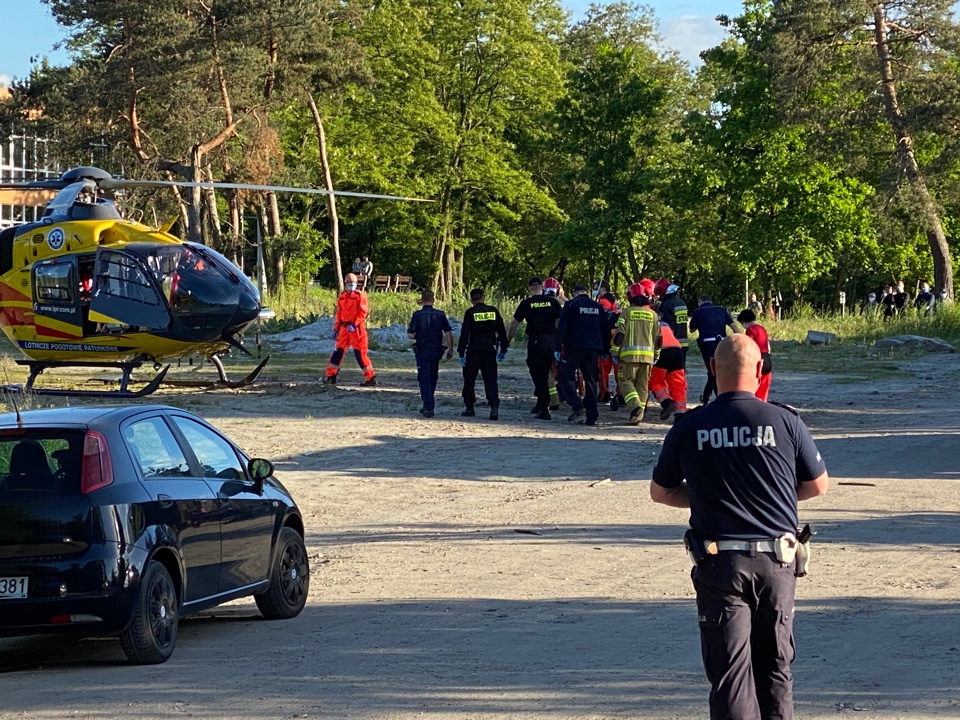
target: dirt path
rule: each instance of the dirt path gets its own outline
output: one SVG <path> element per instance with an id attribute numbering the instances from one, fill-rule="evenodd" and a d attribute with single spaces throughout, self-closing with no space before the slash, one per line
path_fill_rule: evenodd
<path id="1" fill-rule="evenodd" d="M 499 423 L 459 418 L 459 367 L 444 365 L 438 418 L 422 420 L 407 357 L 388 353 L 377 357 L 386 387 L 367 391 L 346 385 L 326 393 L 311 372 L 267 375 L 267 385 L 241 393 L 167 394 L 161 398 L 207 416 L 253 454 L 273 458 L 305 514 L 312 565 L 310 605 L 296 621 L 261 622 L 252 601 L 235 603 L 183 622 L 177 652 L 163 667 L 128 668 L 115 640 L 0 639 L 0 718 L 331 718 L 464 720 L 468 718 L 704 718 L 707 688 L 701 667 L 689 567 L 680 542 L 687 515 L 649 502 L 648 479 L 667 425 L 649 424 L 642 435 L 622 424 L 626 415 L 604 411 L 601 427 L 586 432 L 559 419 L 538 425 L 529 419 L 528 379 L 518 351 L 503 367 L 504 402 Z M 798 718 L 960 718 L 960 417 L 957 355 L 901 360 L 902 378 L 849 383 L 847 377 L 779 372 L 772 397 L 796 405 L 813 430 L 835 483 L 827 497 L 803 504 L 801 516 L 819 528 L 812 576 L 798 583 L 796 703 Z M 351 367 L 344 379 L 361 379 Z"/>

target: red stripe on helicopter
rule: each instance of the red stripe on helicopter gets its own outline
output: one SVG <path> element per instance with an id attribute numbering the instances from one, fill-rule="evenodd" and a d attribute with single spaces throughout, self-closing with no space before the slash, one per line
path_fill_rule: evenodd
<path id="1" fill-rule="evenodd" d="M 32 301 L 30 297 L 16 290 L 10 286 L 4 283 L 0 283 L 0 303 L 18 301 L 31 303 Z"/>

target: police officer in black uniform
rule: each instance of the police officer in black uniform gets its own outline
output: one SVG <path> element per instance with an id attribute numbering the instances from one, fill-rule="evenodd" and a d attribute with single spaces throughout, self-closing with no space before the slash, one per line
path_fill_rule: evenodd
<path id="1" fill-rule="evenodd" d="M 452 329 L 445 313 L 433 307 L 436 295 L 430 290 L 423 290 L 420 299 L 423 308 L 413 313 L 407 332 L 410 339 L 415 341 L 414 350 L 416 356 L 418 382 L 423 405 L 419 412 L 425 417 L 430 418 L 434 417 L 435 407 L 435 393 L 438 381 L 440 360 L 443 356 L 443 343 L 445 339 L 447 349 L 446 356 L 448 360 L 453 356 Z"/>
<path id="2" fill-rule="evenodd" d="M 458 343 L 457 350 L 463 370 L 464 383 L 462 393 L 466 408 L 460 415 L 470 417 L 475 416 L 474 405 L 476 400 L 475 383 L 478 372 L 482 375 L 486 397 L 490 410 L 490 420 L 498 420 L 499 396 L 498 390 L 497 363 L 504 359 L 508 348 L 507 336 L 503 320 L 497 308 L 484 304 L 484 291 L 478 287 L 470 291 L 470 298 L 474 305 L 465 314 Z"/>
<path id="3" fill-rule="evenodd" d="M 537 402 L 531 412 L 537 419 L 550 420 L 549 407 L 550 403 L 549 376 L 553 366 L 557 334 L 557 324 L 563 306 L 555 296 L 543 294 L 543 284 L 539 277 L 530 278 L 528 285 L 530 296 L 521 302 L 515 312 L 507 333 L 508 343 L 514 338 L 520 323 L 526 321 L 526 332 L 528 339 L 526 362 L 534 385 L 534 392 Z"/>
<path id="4" fill-rule="evenodd" d="M 650 484 L 653 501 L 690 510 L 690 526 L 686 540 L 696 563 L 691 574 L 696 592 L 703 662 L 710 685 L 710 720 L 748 719 L 791 720 L 793 712 L 791 664 L 794 658 L 793 629 L 794 593 L 798 569 L 789 549 L 797 551 L 798 502 L 827 492 L 828 472 L 806 427 L 791 407 L 762 402 L 753 395 L 759 384 L 762 362 L 757 344 L 745 335 L 731 335 L 720 342 L 712 359 L 719 392 L 716 402 L 687 413 L 667 434 Z"/>
<path id="5" fill-rule="evenodd" d="M 716 381 L 710 363 L 718 343 L 725 337 L 727 325 L 736 333 L 742 332 L 735 324 L 733 318 L 725 308 L 713 304 L 710 295 L 704 294 L 698 298 L 698 307 L 689 318 L 689 330 L 698 332 L 697 342 L 707 371 L 707 380 L 700 399 L 703 404 L 709 402 L 711 396 L 716 390 Z"/>
<path id="6" fill-rule="evenodd" d="M 587 415 L 580 423 L 594 426 L 599 416 L 597 406 L 598 376 L 598 356 L 605 350 L 610 333 L 605 311 L 601 305 L 590 298 L 584 285 L 577 285 L 573 290 L 573 297 L 564 305 L 558 325 L 557 348 L 554 354 L 556 360 L 560 363 L 559 378 L 565 397 L 569 399 L 573 411 L 567 419 L 571 422 Z M 582 402 L 578 395 L 574 378 L 578 369 L 583 379 L 585 392 Z"/>

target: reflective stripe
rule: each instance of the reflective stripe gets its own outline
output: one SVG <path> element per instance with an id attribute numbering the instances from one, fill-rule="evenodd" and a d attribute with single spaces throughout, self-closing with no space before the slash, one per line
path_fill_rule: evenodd
<path id="1" fill-rule="evenodd" d="M 628 394 L 624 397 L 625 403 L 629 403 L 631 400 L 635 400 L 639 401 L 639 393 L 635 391 Z"/>

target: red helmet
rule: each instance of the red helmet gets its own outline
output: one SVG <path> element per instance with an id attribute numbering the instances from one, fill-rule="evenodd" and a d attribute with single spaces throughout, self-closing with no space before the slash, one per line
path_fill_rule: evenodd
<path id="1" fill-rule="evenodd" d="M 543 283 L 543 287 L 545 292 L 552 291 L 554 294 L 558 292 L 560 287 L 560 283 L 556 279 L 552 277 L 548 277 Z"/>
<path id="2" fill-rule="evenodd" d="M 670 281 L 666 277 L 661 277 L 654 286 L 654 296 L 661 297 L 665 295 L 670 285 Z"/>
<path id="3" fill-rule="evenodd" d="M 655 283 L 651 280 L 647 278 L 642 278 L 640 284 L 644 287 L 646 291 L 645 296 L 652 297 L 654 293 Z"/>
<path id="4" fill-rule="evenodd" d="M 627 290 L 627 296 L 628 300 L 632 299 L 639 296 L 645 296 L 649 297 L 649 293 L 644 285 L 640 282 L 631 285 Z"/>

